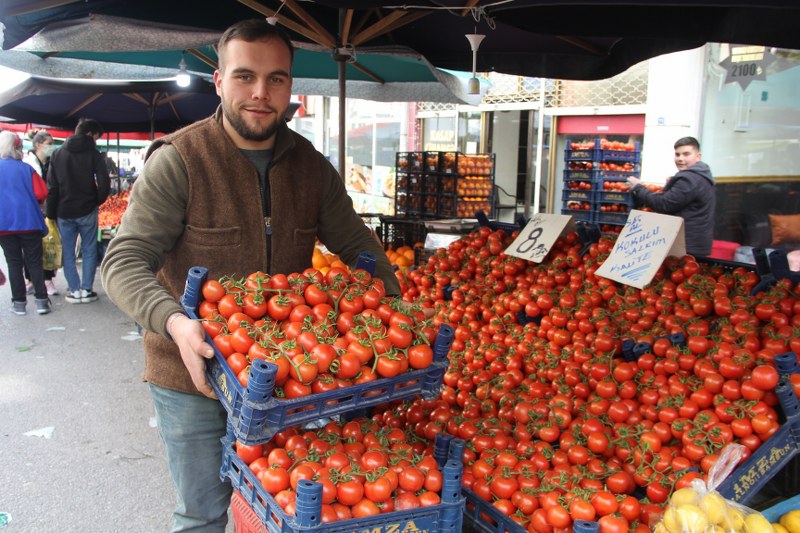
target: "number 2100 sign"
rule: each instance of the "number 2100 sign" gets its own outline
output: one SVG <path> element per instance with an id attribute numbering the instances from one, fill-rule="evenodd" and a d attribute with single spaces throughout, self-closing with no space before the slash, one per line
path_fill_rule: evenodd
<path id="1" fill-rule="evenodd" d="M 535 214 L 521 231 L 517 237 L 505 251 L 506 254 L 525 259 L 539 264 L 547 255 L 553 244 L 561 233 L 571 217 L 567 215 L 549 214 Z"/>

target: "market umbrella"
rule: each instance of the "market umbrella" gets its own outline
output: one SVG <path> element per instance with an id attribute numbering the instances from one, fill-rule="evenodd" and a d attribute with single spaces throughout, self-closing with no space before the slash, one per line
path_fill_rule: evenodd
<path id="1" fill-rule="evenodd" d="M 382 47 L 378 52 L 369 48 L 342 47 L 333 54 L 320 45 L 298 43 L 293 71 L 295 93 L 333 95 L 340 97 L 340 130 L 344 129 L 344 100 L 347 96 L 380 101 L 424 101 L 478 103 L 481 95 L 469 95 L 465 81 L 454 75 L 435 68 L 415 52 L 399 47 Z M 216 54 L 212 45 L 217 42 L 221 33 L 198 28 L 99 15 L 55 22 L 15 47 L 15 51 L 34 52 L 49 61 L 55 54 L 60 60 L 65 58 L 175 68 L 183 61 L 190 71 L 210 74 L 216 66 Z M 339 152 L 344 153 L 344 137 L 340 136 Z M 340 173 L 343 169 L 344 157 L 340 157 Z"/>
<path id="2" fill-rule="evenodd" d="M 257 16 L 276 16 L 297 42 L 315 43 L 330 50 L 348 44 L 359 47 L 401 46 L 424 56 L 436 67 L 463 71 L 472 70 L 472 58 L 465 33 L 481 33 L 487 35 L 477 54 L 478 70 L 557 79 L 598 79 L 610 77 L 645 59 L 670 52 L 695 48 L 707 42 L 754 44 L 794 49 L 800 48 L 800 35 L 794 24 L 800 15 L 800 4 L 795 0 L 703 0 L 558 0 L 420 0 L 412 5 L 368 0 L 321 0 L 298 2 L 294 0 L 175 0 L 168 2 L 152 0 L 123 1 L 117 0 L 62 1 L 54 8 L 51 3 L 20 0 L 7 0 L 6 14 L 0 18 L 6 26 L 4 49 L 12 48 L 53 22 L 73 20 L 95 13 L 221 30 L 236 21 Z"/>

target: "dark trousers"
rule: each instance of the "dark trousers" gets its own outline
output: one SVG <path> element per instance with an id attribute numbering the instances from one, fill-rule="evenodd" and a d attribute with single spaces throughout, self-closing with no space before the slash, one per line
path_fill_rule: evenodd
<path id="1" fill-rule="evenodd" d="M 42 265 L 42 234 L 38 231 L 27 233 L 22 233 L 0 236 L 0 246 L 3 250 L 8 266 L 8 278 L 10 283 L 12 295 L 12 301 L 27 301 L 23 267 L 27 268 L 31 275 L 31 280 L 34 286 L 35 298 L 46 300 L 47 296 Z"/>

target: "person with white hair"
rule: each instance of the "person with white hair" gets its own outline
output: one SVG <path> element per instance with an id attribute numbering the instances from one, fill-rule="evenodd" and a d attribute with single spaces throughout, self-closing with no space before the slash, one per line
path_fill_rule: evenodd
<path id="1" fill-rule="evenodd" d="M 18 315 L 26 315 L 27 298 L 23 272 L 23 267 L 27 267 L 33 282 L 37 314 L 48 314 L 51 308 L 45 284 L 42 263 L 42 238 L 48 231 L 39 203 L 47 197 L 47 187 L 41 176 L 29 165 L 23 162 L 23 143 L 17 134 L 4 130 L 0 135 L 0 190 L 4 191 L 0 198 L 0 243 L 6 259 L 12 295 L 12 312 Z"/>

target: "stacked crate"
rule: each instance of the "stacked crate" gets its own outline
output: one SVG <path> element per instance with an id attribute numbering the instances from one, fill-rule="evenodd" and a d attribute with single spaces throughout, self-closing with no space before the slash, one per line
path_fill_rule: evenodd
<path id="1" fill-rule="evenodd" d="M 468 155 L 457 152 L 398 152 L 396 156 L 396 179 L 395 208 L 397 217 L 424 219 L 447 218 L 472 218 L 479 209 L 493 217 L 494 179 L 495 154 L 482 154 Z"/>
<path id="2" fill-rule="evenodd" d="M 626 184 L 627 177 L 639 177 L 641 154 L 638 143 L 609 142 L 604 139 L 595 139 L 581 142 L 568 140 L 565 154 L 564 187 L 562 193 L 562 214 L 572 215 L 575 219 L 597 224 L 603 233 L 618 233 L 627 219 L 629 211 L 633 208 L 633 200 Z"/>

